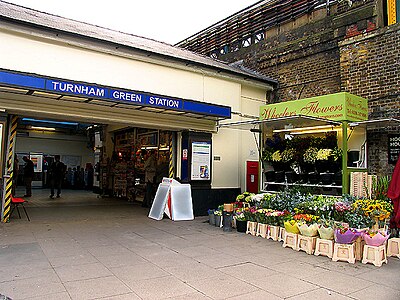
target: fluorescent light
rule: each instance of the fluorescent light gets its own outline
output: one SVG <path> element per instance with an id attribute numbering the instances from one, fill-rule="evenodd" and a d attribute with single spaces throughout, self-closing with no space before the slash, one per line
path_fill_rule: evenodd
<path id="1" fill-rule="evenodd" d="M 161 151 L 168 151 L 169 149 L 169 147 L 162 147 L 158 149 Z"/>
<path id="2" fill-rule="evenodd" d="M 333 130 L 335 126 L 333 125 L 322 125 L 318 126 L 300 127 L 297 128 L 273 130 L 274 133 L 285 132 L 291 132 L 291 133 L 295 132 L 311 130 L 323 130 L 325 129 L 325 133 L 327 131 Z M 324 131 L 320 131 L 320 132 L 324 132 Z"/>
<path id="3" fill-rule="evenodd" d="M 340 129 L 333 129 L 329 130 L 325 129 L 316 129 L 312 130 L 307 130 L 290 132 L 291 135 L 298 135 L 305 134 L 318 133 L 322 133 L 332 131 L 337 131 Z"/>
<path id="4" fill-rule="evenodd" d="M 156 149 L 159 147 L 155 146 L 143 146 L 145 147 L 141 147 L 141 149 L 147 150 Z"/>
<path id="5" fill-rule="evenodd" d="M 32 126 L 29 128 L 35 130 L 51 131 L 55 131 L 56 129 L 57 128 L 48 127 Z"/>

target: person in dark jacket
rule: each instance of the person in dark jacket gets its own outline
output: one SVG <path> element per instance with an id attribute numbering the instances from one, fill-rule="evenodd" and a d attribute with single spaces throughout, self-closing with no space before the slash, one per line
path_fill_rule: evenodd
<path id="1" fill-rule="evenodd" d="M 61 188 L 63 180 L 65 176 L 66 171 L 66 167 L 65 164 L 60 161 L 60 157 L 59 155 L 55 155 L 55 160 L 51 165 L 49 169 L 50 173 L 51 182 L 51 191 L 50 198 L 54 198 L 54 191 L 56 187 L 57 189 L 57 198 L 59 198 L 61 193 Z"/>
<path id="2" fill-rule="evenodd" d="M 22 197 L 31 197 L 32 195 L 32 182 L 34 174 L 34 165 L 32 161 L 26 156 L 24 156 L 23 159 L 25 163 L 24 168 L 23 167 L 24 172 L 23 176 L 25 185 L 26 191 L 25 195 Z"/>

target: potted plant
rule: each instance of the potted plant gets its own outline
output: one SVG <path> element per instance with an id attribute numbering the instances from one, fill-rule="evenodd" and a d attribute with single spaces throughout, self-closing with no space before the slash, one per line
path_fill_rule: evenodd
<path id="1" fill-rule="evenodd" d="M 214 215 L 215 209 L 208 209 L 209 223 L 210 225 L 214 225 L 215 227 L 215 213 Z"/>
<path id="2" fill-rule="evenodd" d="M 332 149 L 319 149 L 316 154 L 315 161 L 316 169 L 318 172 L 319 173 L 324 173 L 328 171 L 330 166 L 329 159 L 331 155 Z"/>
<path id="3" fill-rule="evenodd" d="M 343 244 L 352 244 L 356 239 L 362 235 L 362 231 L 351 228 L 345 223 L 337 223 L 335 228 L 334 231 L 334 238 L 336 243 Z"/>
<path id="4" fill-rule="evenodd" d="M 244 213 L 242 208 L 237 208 L 234 214 L 234 216 L 236 224 L 236 228 L 238 232 L 246 233 L 247 224 L 247 221 Z"/>
<path id="5" fill-rule="evenodd" d="M 321 239 L 332 240 L 334 239 L 334 221 L 330 219 L 320 218 L 318 221 L 318 232 Z"/>
<path id="6" fill-rule="evenodd" d="M 366 244 L 372 246 L 380 246 L 384 244 L 387 240 L 389 237 L 388 233 L 386 231 L 382 230 L 374 231 L 376 230 L 368 230 L 363 234 L 363 238 Z"/>
<path id="7" fill-rule="evenodd" d="M 293 216 L 293 219 L 297 221 L 298 228 L 300 232 L 303 236 L 313 237 L 318 235 L 318 227 L 316 223 L 318 219 L 318 217 L 314 215 L 308 214 L 297 214 Z"/>
<path id="8" fill-rule="evenodd" d="M 256 235 L 257 227 L 256 214 L 257 208 L 253 206 L 254 207 L 246 207 L 243 212 L 247 221 L 247 228 L 246 233 L 248 233 L 252 235 Z"/>
<path id="9" fill-rule="evenodd" d="M 293 219 L 284 222 L 285 231 L 289 233 L 298 234 L 300 233 L 296 220 L 293 220 Z"/>
<path id="10" fill-rule="evenodd" d="M 219 209 L 214 212 L 215 218 L 215 226 L 220 227 L 221 227 L 222 223 L 222 215 L 223 211 Z"/>

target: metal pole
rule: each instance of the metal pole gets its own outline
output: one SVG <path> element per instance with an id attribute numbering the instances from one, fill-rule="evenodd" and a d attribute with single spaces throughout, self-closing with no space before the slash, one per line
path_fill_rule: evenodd
<path id="1" fill-rule="evenodd" d="M 348 194 L 349 192 L 349 173 L 347 165 L 348 155 L 348 145 L 347 136 L 348 122 L 343 120 L 342 125 L 342 152 L 343 150 L 342 157 L 342 194 Z"/>

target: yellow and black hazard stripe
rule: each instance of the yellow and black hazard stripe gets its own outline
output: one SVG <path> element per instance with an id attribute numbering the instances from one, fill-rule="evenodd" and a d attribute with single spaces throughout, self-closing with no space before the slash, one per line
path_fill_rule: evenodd
<path id="1" fill-rule="evenodd" d="M 174 170 L 173 153 L 173 145 L 172 136 L 171 134 L 169 145 L 169 178 L 173 178 L 174 176 Z"/>
<path id="2" fill-rule="evenodd" d="M 10 217 L 10 213 L 12 194 L 13 177 L 14 173 L 13 171 L 14 163 L 14 154 L 16 134 L 17 133 L 18 117 L 16 116 L 11 116 L 11 120 L 9 128 L 8 137 L 8 142 L 7 157 L 6 166 L 7 174 L 10 176 L 6 178 L 5 183 L 4 203 L 3 218 L 3 222 L 8 222 Z"/>

